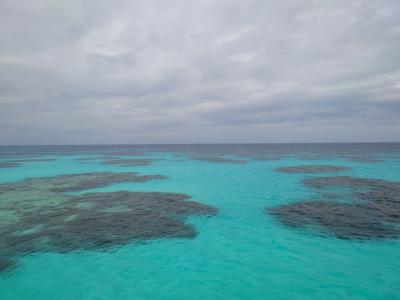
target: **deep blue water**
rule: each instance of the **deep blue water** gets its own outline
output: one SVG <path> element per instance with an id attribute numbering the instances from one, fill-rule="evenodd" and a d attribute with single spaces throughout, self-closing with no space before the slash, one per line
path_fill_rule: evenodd
<path id="1" fill-rule="evenodd" d="M 400 299 L 400 143 L 378 144 L 293 144 L 201 145 L 8 146 L 0 147 L 0 293 L 1 299 Z M 112 182 L 110 174 L 136 172 L 140 180 L 116 179 Z M 190 201 L 190 213 L 182 214 L 182 207 Z M 184 194 L 191 198 L 175 201 L 176 194 Z M 83 176 L 62 177 L 66 174 L 87 174 Z M 89 194 L 94 196 L 93 202 L 85 202 Z M 147 195 L 141 201 L 139 206 L 137 195 Z M 161 175 L 166 177 L 145 177 L 141 175 Z M 121 194 L 120 191 L 141 192 Z M 295 166 L 301 169 L 281 169 Z"/>

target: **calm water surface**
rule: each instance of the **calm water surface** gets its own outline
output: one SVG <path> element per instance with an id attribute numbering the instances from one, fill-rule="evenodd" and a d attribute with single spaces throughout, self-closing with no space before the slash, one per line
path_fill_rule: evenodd
<path id="1" fill-rule="evenodd" d="M 60 146 L 0 147 L 0 242 L 0 299 L 342 299 L 400 299 L 400 144 L 305 144 L 114 146 Z M 181 202 L 196 201 L 190 213 L 182 214 L 180 202 L 173 202 L 168 210 L 163 204 L 166 199 L 155 198 L 166 193 L 186 194 L 191 197 Z M 154 192 L 139 207 L 136 192 L 128 206 L 122 204 L 125 196 L 110 199 L 117 191 Z M 166 178 L 149 177 L 133 180 L 117 179 L 113 182 L 98 176 L 136 171 L 137 175 L 162 175 Z M 143 215 L 134 214 L 143 209 L 148 212 L 147 219 L 132 226 L 122 216 L 141 219 Z M 322 177 L 334 177 L 333 184 L 312 185 L 306 181 Z M 88 193 L 106 196 L 89 205 L 83 202 Z M 93 203 L 105 217 L 93 221 Z M 63 184 L 80 188 L 56 192 Z M 278 169 L 301 165 L 300 170 Z M 65 174 L 87 174 L 83 176 L 61 177 Z M 326 166 L 344 167 L 336 170 Z M 146 201 L 154 201 L 151 207 Z"/>

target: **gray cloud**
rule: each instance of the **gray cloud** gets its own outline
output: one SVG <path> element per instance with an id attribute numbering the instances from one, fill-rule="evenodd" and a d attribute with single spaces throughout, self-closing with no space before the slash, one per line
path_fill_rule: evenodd
<path id="1" fill-rule="evenodd" d="M 255 1 L 206 0 L 202 1 L 91 1 L 1 0 L 0 6 L 0 144 L 130 143 L 245 142 L 356 141 L 397 141 L 400 135 L 400 3 L 396 0 L 374 1 L 365 0 L 345 1 Z"/>

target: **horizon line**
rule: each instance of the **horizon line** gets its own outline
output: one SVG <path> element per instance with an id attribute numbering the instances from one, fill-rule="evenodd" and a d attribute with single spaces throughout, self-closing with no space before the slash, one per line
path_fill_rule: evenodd
<path id="1" fill-rule="evenodd" d="M 400 141 L 369 141 L 361 142 L 356 142 L 236 142 L 214 143 L 203 143 L 199 142 L 195 143 L 145 143 L 131 144 L 125 143 L 95 144 L 14 144 L 0 145 L 0 147 L 13 147 L 36 146 L 168 146 L 191 145 L 257 145 L 280 144 L 393 144 L 400 143 Z"/>

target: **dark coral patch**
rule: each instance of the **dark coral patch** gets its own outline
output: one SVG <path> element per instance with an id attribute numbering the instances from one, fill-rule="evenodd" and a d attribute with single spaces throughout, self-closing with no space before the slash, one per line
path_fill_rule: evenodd
<path id="1" fill-rule="evenodd" d="M 100 157 L 84 157 L 76 159 L 79 161 L 83 161 L 83 162 L 95 160 L 95 161 L 97 160 L 101 160 L 108 159 L 106 160 L 116 159 L 116 157 L 110 156 L 104 156 Z"/>
<path id="2" fill-rule="evenodd" d="M 149 165 L 155 160 L 149 159 L 113 159 L 109 160 L 106 160 L 102 163 L 107 164 L 124 166 L 142 166 Z"/>
<path id="3" fill-rule="evenodd" d="M 245 160 L 233 159 L 222 157 L 192 157 L 193 160 L 203 161 L 217 163 L 237 164 L 245 164 L 249 162 Z"/>
<path id="4" fill-rule="evenodd" d="M 49 190 L 56 192 L 75 192 L 84 190 L 89 189 L 101 187 L 116 183 L 127 182 L 145 182 L 150 180 L 159 179 L 164 179 L 167 177 L 160 175 L 138 175 L 137 173 L 129 172 L 118 173 L 102 172 L 97 173 L 87 173 L 67 175 L 61 175 L 55 179 L 60 182 L 57 187 Z M 67 180 L 68 184 L 63 186 L 63 181 Z"/>
<path id="5" fill-rule="evenodd" d="M 129 182 L 143 182 L 156 179 L 164 179 L 167 177 L 160 175 L 139 175 L 133 172 L 112 173 L 110 172 L 98 172 L 94 173 L 89 173 L 69 174 L 51 177 L 30 178 L 19 182 L 4 184 L 0 184 L 0 193 L 13 191 L 18 192 L 37 191 L 39 190 L 53 192 L 78 192 L 83 190 L 102 187 L 116 183 Z"/>
<path id="6" fill-rule="evenodd" d="M 162 238 L 193 238 L 196 234 L 195 228 L 183 222 L 182 218 L 189 215 L 210 215 L 216 213 L 216 208 L 187 200 L 188 196 L 183 194 L 146 192 L 127 192 L 123 191 L 111 193 L 94 193 L 76 197 L 68 197 L 59 205 L 55 207 L 44 207 L 38 212 L 25 211 L 20 213 L 20 221 L 1 229 L 0 244 L 3 245 L 0 254 L 0 261 L 2 257 L 15 259 L 23 254 L 41 251 L 54 251 L 63 253 L 78 250 L 99 250 L 127 244 L 136 240 L 144 240 Z M 21 228 L 39 228 L 35 230 L 27 230 L 25 234 L 20 232 Z M 3 260 L 6 264 L 4 268 L 11 266 L 8 260 Z"/>
<path id="7" fill-rule="evenodd" d="M 339 166 L 321 165 L 301 165 L 299 166 L 295 166 L 283 167 L 275 169 L 275 171 L 286 173 L 330 173 L 346 171 L 350 170 L 350 168 L 348 167 Z"/>
<path id="8" fill-rule="evenodd" d="M 10 168 L 19 167 L 21 164 L 20 163 L 12 162 L 0 162 L 0 168 Z"/>
<path id="9" fill-rule="evenodd" d="M 190 201 L 188 196 L 184 194 L 152 192 L 131 192 L 125 191 L 105 193 L 90 193 L 77 196 L 69 195 L 63 192 L 80 191 L 90 188 L 104 186 L 118 182 L 141 182 L 153 179 L 160 179 L 165 177 L 158 175 L 139 175 L 135 173 L 110 173 L 104 172 L 66 175 L 50 177 L 26 179 L 20 182 L 0 185 L 0 271 L 9 269 L 21 255 L 37 252 L 52 251 L 63 253 L 78 250 L 90 250 L 107 249 L 132 242 L 160 238 L 193 238 L 196 234 L 195 229 L 183 221 L 185 217 L 191 215 L 208 215 L 216 213 L 216 209 L 210 206 Z"/>
<path id="10" fill-rule="evenodd" d="M 121 152 L 117 151 L 119 152 L 113 152 L 109 153 L 110 155 L 119 156 L 141 156 L 145 154 L 144 152 L 136 151 L 119 151 Z"/>
<path id="11" fill-rule="evenodd" d="M 272 208 L 266 211 L 278 218 L 282 223 L 290 227 L 303 227 L 315 229 L 319 232 L 333 235 L 341 239 L 386 239 L 400 237 L 400 229 L 398 226 L 400 222 L 400 217 L 398 209 L 396 218 L 385 212 L 383 213 L 379 210 L 379 206 L 373 204 L 359 205 L 339 203 L 335 203 L 324 201 L 306 201 Z"/>
<path id="12" fill-rule="evenodd" d="M 383 180 L 368 179 L 345 176 L 338 176 L 336 177 L 320 177 L 308 179 L 304 181 L 306 185 L 315 189 L 319 193 L 321 200 L 315 200 L 303 201 L 276 207 L 268 208 L 266 211 L 277 218 L 281 222 L 286 225 L 293 228 L 311 228 L 312 232 L 317 232 L 335 236 L 342 239 L 356 239 L 360 240 L 373 239 L 390 239 L 400 237 L 400 184 L 396 182 L 391 182 Z M 340 190 L 342 188 L 349 189 L 349 197 L 353 203 L 341 203 L 334 201 L 343 197 Z M 331 189 L 329 193 L 325 193 L 327 189 Z M 336 194 L 336 197 L 331 197 L 332 194 Z"/>
<path id="13" fill-rule="evenodd" d="M 15 262 L 11 261 L 7 259 L 4 259 L 0 258 L 0 272 L 6 271 L 6 270 L 10 269 L 15 266 Z"/>
<path id="14" fill-rule="evenodd" d="M 29 159 L 21 159 L 11 160 L 10 162 L 20 163 L 33 162 L 41 162 L 54 161 L 57 159 L 53 158 L 33 158 Z"/>
<path id="15" fill-rule="evenodd" d="M 111 193 L 92 193 L 81 196 L 67 198 L 63 203 L 56 207 L 48 207 L 39 212 L 25 212 L 21 214 L 20 221 L 1 230 L 0 242 L 6 247 L 8 254 L 14 257 L 28 252 L 43 251 L 51 251 L 66 252 L 76 250 L 86 250 L 107 248 L 119 245 L 123 245 L 135 240 L 142 240 L 166 237 L 190 238 L 196 235 L 194 228 L 184 223 L 181 218 L 189 215 L 212 214 L 216 213 L 215 209 L 209 206 L 187 200 L 188 196 L 183 194 L 146 192 L 127 192 L 123 191 Z M 36 230 L 32 230 L 25 234 L 16 234 L 22 228 L 40 228 Z"/>
<path id="16" fill-rule="evenodd" d="M 250 158 L 257 161 L 274 161 L 282 159 L 282 157 L 276 156 L 257 156 Z"/>
<path id="17" fill-rule="evenodd" d="M 331 177 L 316 177 L 307 179 L 303 181 L 306 186 L 319 189 L 329 187 L 338 187 L 355 188 L 353 189 L 362 188 L 375 188 L 380 189 L 386 187 L 395 187 L 399 185 L 398 183 L 389 182 L 384 180 L 377 179 L 373 179 L 361 178 L 349 176 L 333 176 Z"/>
<path id="18" fill-rule="evenodd" d="M 18 167 L 25 163 L 32 162 L 39 162 L 48 161 L 52 161 L 56 160 L 51 158 L 45 159 L 41 159 L 39 158 L 35 159 L 31 158 L 33 159 L 21 159 L 9 160 L 1 162 L 0 163 L 0 168 L 9 168 Z"/>

